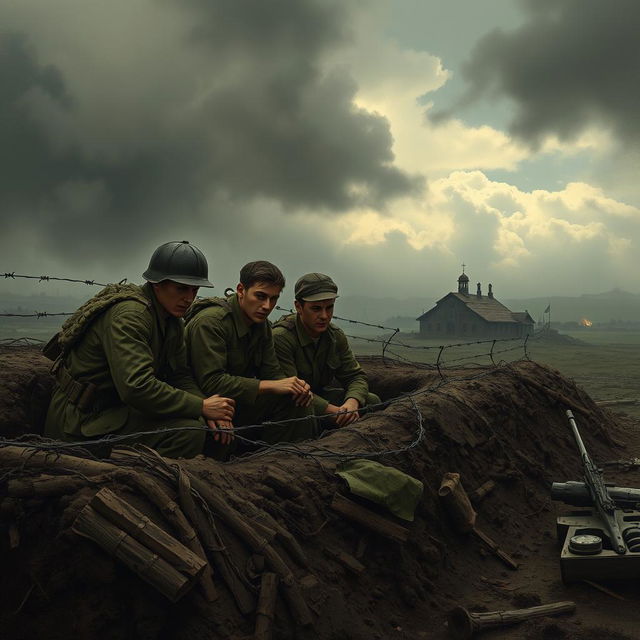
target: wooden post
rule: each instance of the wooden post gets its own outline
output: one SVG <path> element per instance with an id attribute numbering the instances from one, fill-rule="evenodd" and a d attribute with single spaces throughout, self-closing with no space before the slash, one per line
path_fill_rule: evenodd
<path id="1" fill-rule="evenodd" d="M 460 474 L 456 473 L 445 473 L 442 479 L 438 494 L 442 501 L 457 530 L 462 533 L 471 531 L 474 527 L 476 519 L 476 514 L 460 481 Z"/>
<path id="2" fill-rule="evenodd" d="M 488 480 L 468 495 L 472 503 L 477 503 L 481 501 L 488 494 L 495 489 L 496 485 L 495 481 L 491 480 Z"/>
<path id="3" fill-rule="evenodd" d="M 206 561 L 198 556 L 163 530 L 137 509 L 107 488 L 103 488 L 94 497 L 90 503 L 94 510 L 126 532 L 146 547 L 159 555 L 179 571 L 188 575 L 193 578 L 198 578 L 202 573 L 207 565 Z"/>
<path id="4" fill-rule="evenodd" d="M 233 509 L 208 485 L 196 476 L 189 474 L 192 485 L 200 495 L 204 498 L 211 508 L 225 523 L 232 530 L 256 553 L 264 556 L 269 567 L 280 577 L 283 588 L 283 593 L 288 602 L 295 620 L 303 626 L 309 626 L 313 621 L 311 614 L 293 574 L 281 557 L 269 543 L 263 538 Z"/>
<path id="5" fill-rule="evenodd" d="M 30 447 L 8 446 L 0 448 L 0 467 L 17 466 L 24 466 L 29 468 L 54 467 L 59 467 L 76 471 L 88 476 L 94 476 L 100 474 L 120 471 L 119 467 L 112 464 L 64 454 L 58 454 L 40 450 Z"/>
<path id="6" fill-rule="evenodd" d="M 354 557 L 342 550 L 335 549 L 330 547 L 325 547 L 323 550 L 326 555 L 337 561 L 353 574 L 358 575 L 362 574 L 365 570 L 365 566 Z"/>
<path id="7" fill-rule="evenodd" d="M 264 573 L 262 576 L 260 593 L 256 615 L 256 622 L 254 636 L 254 640 L 271 640 L 272 636 L 272 626 L 275 614 L 275 610 L 277 595 L 278 576 L 274 573 Z"/>
<path id="8" fill-rule="evenodd" d="M 183 509 L 197 531 L 204 547 L 208 552 L 217 570 L 232 594 L 241 613 L 246 615 L 255 609 L 255 599 L 253 595 L 229 566 L 228 559 L 223 550 L 224 544 L 213 522 L 209 522 L 202 511 L 196 504 L 191 493 L 191 485 L 188 474 L 181 466 L 179 472 L 179 498 Z"/>
<path id="9" fill-rule="evenodd" d="M 468 612 L 464 607 L 457 607 L 449 613 L 448 626 L 451 633 L 456 640 L 468 640 L 478 631 L 493 628 L 506 626 L 539 617 L 558 615 L 564 613 L 572 613 L 575 609 L 576 604 L 570 600 L 561 602 L 537 606 L 525 609 L 479 613 Z"/>
<path id="10" fill-rule="evenodd" d="M 402 543 L 406 542 L 409 533 L 407 529 L 387 519 L 352 501 L 338 493 L 335 493 L 331 504 L 331 508 L 345 517 L 378 534 L 396 541 Z"/>
<path id="11" fill-rule="evenodd" d="M 461 533 L 472 533 L 485 544 L 494 555 L 512 569 L 518 569 L 518 564 L 491 539 L 488 535 L 481 531 L 475 526 L 476 514 L 460 480 L 460 475 L 456 473 L 445 473 L 438 493 L 457 530 Z"/>
<path id="12" fill-rule="evenodd" d="M 178 505 L 155 480 L 142 473 L 132 472 L 129 480 L 158 508 L 160 512 L 176 530 L 181 542 L 206 562 L 207 558 L 200 541 L 193 528 L 188 521 Z M 200 577 L 200 582 L 205 596 L 209 602 L 215 601 L 218 597 L 213 578 L 211 568 L 208 563 Z"/>
<path id="13" fill-rule="evenodd" d="M 73 531 L 80 535 L 91 539 L 113 556 L 120 560 L 138 575 L 173 602 L 177 602 L 193 585 L 195 580 L 180 573 L 161 557 L 148 549 L 139 542 L 110 522 L 94 510 L 91 506 L 87 505 L 80 511 L 72 527 Z"/>

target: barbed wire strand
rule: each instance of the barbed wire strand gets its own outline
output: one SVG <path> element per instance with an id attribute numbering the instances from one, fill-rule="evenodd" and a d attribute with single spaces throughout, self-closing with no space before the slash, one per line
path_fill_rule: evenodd
<path id="1" fill-rule="evenodd" d="M 240 435 L 242 431 L 275 425 L 280 425 L 331 417 L 331 413 L 324 416 L 309 416 L 236 427 L 232 430 L 220 429 L 212 429 L 206 426 L 179 427 L 170 429 L 159 429 L 127 434 L 110 434 L 101 438 L 76 442 L 65 442 L 26 435 L 16 439 L 0 438 L 0 446 L 18 446 L 59 455 L 63 453 L 74 455 L 73 451 L 77 449 L 85 458 L 90 447 L 106 445 L 113 445 L 142 436 L 183 431 L 201 431 L 226 434 L 232 433 L 239 441 L 260 447 L 258 451 L 235 458 L 221 464 L 240 463 L 273 451 L 290 453 L 303 458 L 324 459 L 377 458 L 390 455 L 398 455 L 418 446 L 425 436 L 423 415 L 415 402 L 416 397 L 429 393 L 434 393 L 446 385 L 455 382 L 475 380 L 492 374 L 508 365 L 502 362 L 495 366 L 488 368 L 483 372 L 469 376 L 455 377 L 440 380 L 434 385 L 400 395 L 385 401 L 367 407 L 368 411 L 391 406 L 409 400 L 416 414 L 417 427 L 413 439 L 408 445 L 394 449 L 375 451 L 334 451 L 326 447 L 307 441 L 303 443 L 282 443 L 272 444 L 259 440 L 253 440 Z M 354 413 L 346 410 L 345 414 Z"/>

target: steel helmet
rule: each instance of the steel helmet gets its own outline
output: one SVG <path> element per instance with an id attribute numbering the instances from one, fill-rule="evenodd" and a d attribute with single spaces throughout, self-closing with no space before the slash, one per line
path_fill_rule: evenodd
<path id="1" fill-rule="evenodd" d="M 143 274 L 143 278 L 149 282 L 156 283 L 165 280 L 171 280 L 183 284 L 200 287 L 211 287 L 215 286 L 208 280 L 208 266 L 207 261 L 202 251 L 185 240 L 168 242 L 161 245 L 156 249 L 151 257 L 148 268 Z"/>

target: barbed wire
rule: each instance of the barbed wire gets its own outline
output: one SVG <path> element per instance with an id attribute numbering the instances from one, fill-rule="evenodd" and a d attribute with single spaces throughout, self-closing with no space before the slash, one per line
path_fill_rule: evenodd
<path id="1" fill-rule="evenodd" d="M 346 318 L 334 315 L 332 317 L 333 320 L 338 320 L 350 323 L 357 324 L 391 331 L 398 332 L 401 330 L 398 328 L 387 327 L 382 325 L 369 323 L 368 322 Z M 288 308 L 281 307 L 277 305 L 275 307 L 276 310 L 284 311 L 290 314 L 295 313 L 295 310 Z"/>
<path id="2" fill-rule="evenodd" d="M 67 316 L 71 316 L 75 312 L 48 312 L 46 311 L 42 312 L 36 311 L 30 314 L 10 313 L 0 313 L 0 317 L 17 317 L 24 318 L 33 317 L 38 318 L 48 317 Z"/>
<path id="3" fill-rule="evenodd" d="M 181 431 L 203 431 L 211 433 L 232 434 L 239 440 L 260 448 L 259 450 L 227 461 L 221 464 L 237 464 L 271 452 L 283 452 L 317 460 L 325 458 L 339 459 L 364 458 L 378 458 L 390 455 L 399 455 L 417 447 L 424 439 L 425 435 L 423 415 L 414 399 L 418 396 L 436 392 L 448 384 L 455 382 L 476 380 L 493 374 L 499 369 L 510 370 L 508 363 L 501 362 L 497 365 L 487 368 L 482 372 L 467 376 L 445 378 L 428 387 L 405 393 L 385 401 L 367 407 L 369 411 L 379 408 L 386 408 L 409 400 L 415 413 L 417 426 L 411 443 L 401 447 L 376 451 L 335 451 L 310 441 L 302 443 L 282 443 L 272 444 L 259 440 L 252 440 L 239 434 L 247 430 L 332 417 L 330 413 L 322 416 L 309 416 L 256 424 L 239 426 L 231 430 L 223 429 L 213 429 L 207 426 L 190 426 L 152 430 L 126 434 L 110 434 L 101 438 L 74 442 L 57 441 L 39 437 L 29 440 L 29 434 L 16 439 L 0 438 L 0 447 L 15 446 L 50 452 L 57 455 L 78 450 L 82 455 L 97 459 L 90 453 L 89 448 L 109 446 L 147 435 L 157 436 L 163 433 L 175 433 Z M 356 411 L 344 411 L 345 415 Z"/>
<path id="4" fill-rule="evenodd" d="M 20 278 L 25 279 L 35 279 L 40 282 L 57 281 L 61 281 L 73 283 L 78 283 L 105 287 L 108 284 L 96 282 L 95 280 L 66 278 L 46 275 L 29 275 L 17 274 L 14 272 L 5 272 L 1 275 L 6 279 L 16 279 Z M 127 280 L 126 278 L 118 282 L 124 284 Z"/>
<path id="5" fill-rule="evenodd" d="M 37 338 L 27 337 L 20 337 L 18 338 L 4 338 L 0 339 L 0 346 L 32 346 L 41 344 L 45 341 Z"/>

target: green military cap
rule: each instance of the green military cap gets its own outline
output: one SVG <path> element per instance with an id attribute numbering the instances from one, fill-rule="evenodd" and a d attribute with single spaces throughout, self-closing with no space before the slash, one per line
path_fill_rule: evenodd
<path id="1" fill-rule="evenodd" d="M 337 290 L 337 286 L 329 276 L 319 273 L 309 273 L 299 278 L 295 285 L 295 299 L 305 301 L 317 301 L 329 299 L 334 299 L 338 297 Z"/>
<path id="2" fill-rule="evenodd" d="M 352 459 L 339 465 L 336 474 L 342 477 L 347 482 L 352 493 L 384 506 L 395 515 L 407 521 L 413 521 L 415 508 L 423 492 L 423 482 L 399 470 L 368 459 Z"/>

